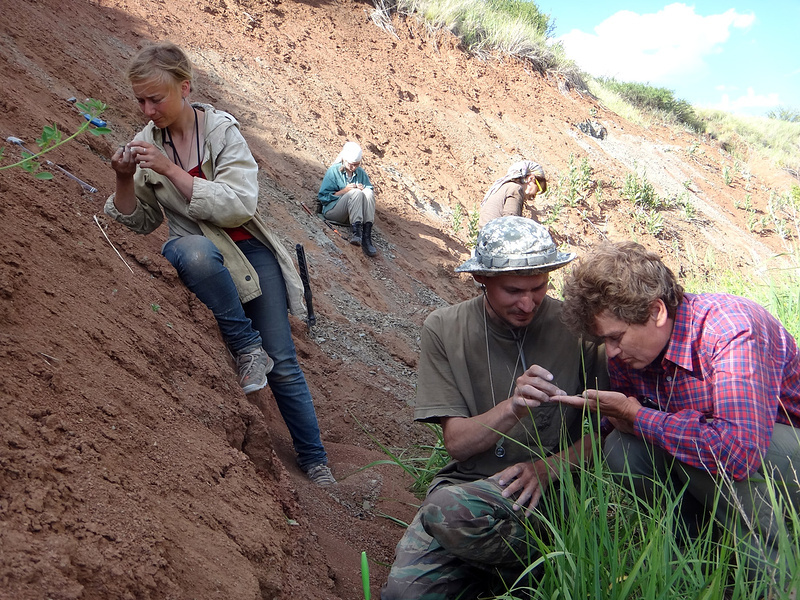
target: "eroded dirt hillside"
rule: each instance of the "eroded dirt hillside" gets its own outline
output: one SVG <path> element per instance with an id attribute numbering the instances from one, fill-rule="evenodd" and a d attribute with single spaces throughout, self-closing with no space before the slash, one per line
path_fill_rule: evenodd
<path id="1" fill-rule="evenodd" d="M 402 530 L 384 515 L 409 521 L 416 501 L 399 469 L 387 466 L 358 469 L 384 456 L 370 436 L 393 448 L 431 442 L 427 430 L 411 423 L 420 324 L 432 309 L 473 295 L 472 282 L 452 271 L 468 255 L 466 221 L 454 232 L 454 213 L 472 210 L 492 181 L 517 159 L 532 158 L 543 164 L 552 184 L 585 158 L 594 171 L 590 197 L 556 211 L 558 193 L 547 195 L 537 209 L 561 242 L 581 251 L 602 238 L 634 237 L 657 249 L 681 272 L 701 272 L 712 248 L 714 263 L 753 268 L 783 249 L 781 240 L 766 221 L 754 227 L 747 214 L 765 215 L 769 191 L 788 188 L 788 175 L 745 155 L 736 159 L 705 140 L 655 126 L 646 130 L 626 122 L 577 91 L 513 58 L 482 60 L 466 55 L 448 33 L 433 34 L 412 19 L 394 16 L 389 30 L 374 25 L 372 3 L 353 0 L 72 0 L 0 1 L 0 135 L 21 137 L 30 148 L 47 122 L 72 133 L 81 118 L 65 99 L 95 97 L 111 105 L 104 116 L 114 133 L 99 139 L 85 135 L 47 157 L 100 189 L 91 195 L 56 170 L 53 181 L 38 181 L 16 169 L 0 173 L 0 598 L 22 599 L 199 598 L 362 598 L 358 558 L 364 550 L 372 561 L 372 592 L 376 597 Z M 236 114 L 259 163 L 263 214 L 290 250 L 302 242 L 309 259 L 318 323 L 311 334 L 297 318 L 292 323 L 300 358 L 315 399 L 326 446 L 339 484 L 329 490 L 312 487 L 295 466 L 287 432 L 267 390 L 247 399 L 239 390 L 212 317 L 183 287 L 159 251 L 167 229 L 142 238 L 111 222 L 101 212 L 115 181 L 107 160 L 115 146 L 129 140 L 144 123 L 121 73 L 128 58 L 146 42 L 168 38 L 188 49 L 199 71 L 194 97 Z M 379 257 L 371 261 L 300 207 L 313 199 L 326 166 L 348 139 L 360 141 L 379 199 L 376 234 Z M 664 211 L 665 229 L 656 237 L 632 217 L 630 204 L 619 195 L 625 175 L 640 168 L 664 198 L 681 196 L 695 208 L 690 219 L 676 209 Z M 607 129 L 603 140 L 588 136 L 575 126 L 591 117 Z M 4 142 L 4 165 L 18 158 L 18 149 Z M 748 195 L 752 213 L 740 210 Z"/>

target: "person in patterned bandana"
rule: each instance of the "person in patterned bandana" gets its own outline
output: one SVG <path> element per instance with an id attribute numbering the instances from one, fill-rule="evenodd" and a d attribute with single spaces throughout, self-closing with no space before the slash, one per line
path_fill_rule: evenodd
<path id="1" fill-rule="evenodd" d="M 550 400 L 575 408 L 588 407 L 605 417 L 601 427 L 608 433 L 602 450 L 615 477 L 644 499 L 654 503 L 657 480 L 674 491 L 685 489 L 681 507 L 682 527 L 678 535 L 696 536 L 699 526 L 713 516 L 717 524 L 734 533 L 751 578 L 771 575 L 781 557 L 777 546 L 788 537 L 783 515 L 776 514 L 773 493 L 787 512 L 800 508 L 800 354 L 795 339 L 774 316 L 752 301 L 728 294 L 686 294 L 670 269 L 653 253 L 633 241 L 600 246 L 580 260 L 565 281 L 562 317 L 573 332 L 591 333 L 605 342 L 612 391 L 589 391 L 582 397 L 555 397 Z"/>
<path id="2" fill-rule="evenodd" d="M 588 387 L 606 389 L 606 369 L 601 347 L 570 333 L 560 321 L 560 301 L 547 296 L 549 273 L 571 262 L 576 255 L 558 251 L 545 227 L 526 217 L 508 216 L 493 220 L 480 230 L 474 255 L 455 270 L 472 274 L 484 293 L 469 301 L 435 310 L 423 323 L 414 420 L 442 424 L 445 446 L 453 460 L 435 476 L 421 507 L 396 548 L 396 559 L 382 591 L 382 600 L 475 598 L 502 588 L 503 581 L 510 584 L 539 553 L 527 545 L 525 527 L 545 528 L 532 513 L 535 507 L 546 513 L 550 495 L 560 477 L 584 461 L 591 437 L 583 435 L 581 411 L 546 402 L 551 395 L 578 394 Z"/>
<path id="3" fill-rule="evenodd" d="M 523 208 L 527 206 L 532 216 L 536 213 L 532 204 L 538 194 L 544 194 L 547 190 L 547 182 L 543 168 L 537 163 L 526 159 L 512 164 L 504 176 L 496 180 L 484 196 L 481 203 L 479 226 L 483 227 L 491 220 L 504 216 L 522 216 Z"/>

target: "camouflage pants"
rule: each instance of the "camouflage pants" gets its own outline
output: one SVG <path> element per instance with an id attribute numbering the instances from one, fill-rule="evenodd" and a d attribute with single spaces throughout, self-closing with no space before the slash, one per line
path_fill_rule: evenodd
<path id="1" fill-rule="evenodd" d="M 512 511 L 512 502 L 501 496 L 502 488 L 492 479 L 456 485 L 440 485 L 428 495 L 396 548 L 396 558 L 381 595 L 382 600 L 464 600 L 477 598 L 497 587 L 502 590 L 504 581 L 510 585 L 524 569 L 538 554 L 534 548 L 529 547 L 526 526 L 521 511 Z M 527 521 L 527 526 L 536 525 L 532 516 Z"/>

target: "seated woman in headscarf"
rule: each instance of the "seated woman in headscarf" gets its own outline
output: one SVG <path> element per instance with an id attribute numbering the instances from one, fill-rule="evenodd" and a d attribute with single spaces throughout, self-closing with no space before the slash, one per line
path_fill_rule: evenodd
<path id="1" fill-rule="evenodd" d="M 538 193 L 545 193 L 547 189 L 547 183 L 543 169 L 538 163 L 526 160 L 515 163 L 509 168 L 505 176 L 495 181 L 481 202 L 479 226 L 482 228 L 485 224 L 494 219 L 503 216 L 522 216 L 522 209 L 528 201 L 532 202 Z M 533 212 L 533 207 L 529 205 L 529 210 Z"/>
<path id="2" fill-rule="evenodd" d="M 362 148 L 355 142 L 350 141 L 345 143 L 342 150 L 324 176 L 318 195 L 324 218 L 341 223 L 350 223 L 351 227 L 350 244 L 361 246 L 365 254 L 372 257 L 378 254 L 371 237 L 375 211 L 375 201 L 373 187 L 364 169 L 360 166 L 362 159 Z"/>

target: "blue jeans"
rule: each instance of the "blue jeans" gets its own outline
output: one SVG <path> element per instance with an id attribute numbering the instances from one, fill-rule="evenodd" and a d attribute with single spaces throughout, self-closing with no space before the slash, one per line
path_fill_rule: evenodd
<path id="1" fill-rule="evenodd" d="M 245 304 L 241 303 L 230 273 L 223 263 L 223 257 L 214 244 L 201 234 L 170 239 L 164 246 L 163 254 L 176 269 L 182 281 L 214 314 L 224 340 L 234 354 L 258 345 L 262 345 L 276 365 L 268 376 L 268 381 L 283 419 L 291 435 L 299 466 L 304 470 L 321 463 L 327 464 L 327 456 L 321 441 L 318 423 L 310 392 L 298 361 L 287 314 L 286 287 L 280 267 L 272 251 L 254 238 L 236 243 L 258 274 L 263 295 Z"/>

